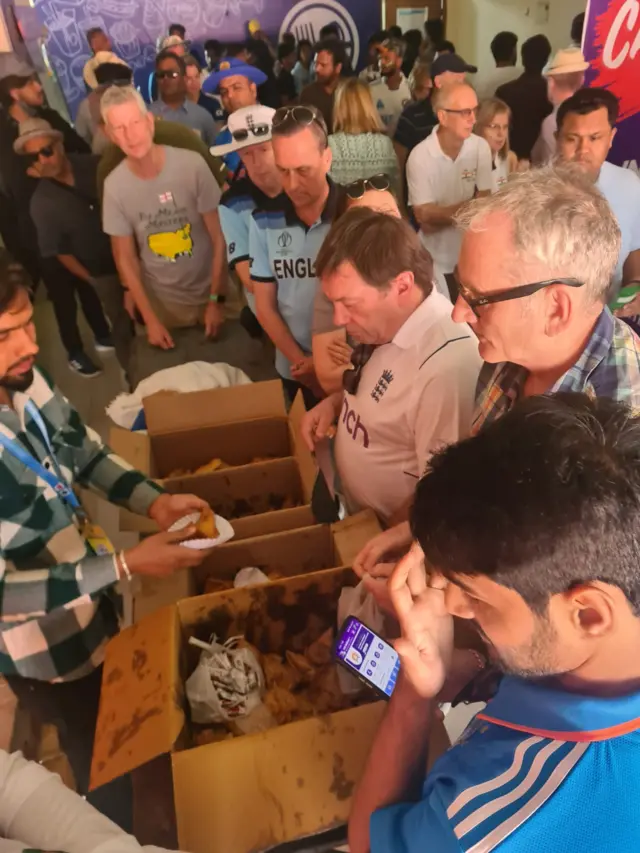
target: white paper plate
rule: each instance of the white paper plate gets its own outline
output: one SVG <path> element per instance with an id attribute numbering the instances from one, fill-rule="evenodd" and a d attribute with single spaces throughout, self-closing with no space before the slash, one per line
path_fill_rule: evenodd
<path id="1" fill-rule="evenodd" d="M 219 533 L 218 537 L 214 539 L 189 539 L 179 543 L 181 546 L 196 550 L 202 550 L 211 548 L 225 543 L 233 538 L 235 533 L 231 524 L 227 520 L 220 516 L 214 515 L 216 526 Z M 177 521 L 169 528 L 169 532 L 177 532 L 191 525 L 196 524 L 200 517 L 200 513 L 195 512 L 185 516 Z"/>

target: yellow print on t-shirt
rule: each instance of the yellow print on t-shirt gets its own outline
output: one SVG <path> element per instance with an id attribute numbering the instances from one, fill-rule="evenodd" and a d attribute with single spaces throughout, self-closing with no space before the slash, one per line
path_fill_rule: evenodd
<path id="1" fill-rule="evenodd" d="M 188 223 L 175 231 L 160 232 L 148 235 L 148 245 L 150 250 L 157 256 L 173 263 L 181 257 L 193 255 L 193 241 L 191 235 L 191 224 Z"/>

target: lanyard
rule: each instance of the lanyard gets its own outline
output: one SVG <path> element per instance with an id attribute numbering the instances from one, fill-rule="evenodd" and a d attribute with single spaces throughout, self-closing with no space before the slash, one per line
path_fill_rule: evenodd
<path id="1" fill-rule="evenodd" d="M 25 406 L 25 411 L 29 413 L 39 431 L 48 451 L 55 469 L 55 473 L 46 468 L 19 443 L 10 439 L 0 432 L 0 444 L 17 459 L 49 484 L 60 498 L 78 515 L 84 516 L 84 512 L 75 494 L 70 486 L 65 480 L 54 452 L 52 444 L 45 424 L 39 411 L 32 401 L 28 400 Z"/>

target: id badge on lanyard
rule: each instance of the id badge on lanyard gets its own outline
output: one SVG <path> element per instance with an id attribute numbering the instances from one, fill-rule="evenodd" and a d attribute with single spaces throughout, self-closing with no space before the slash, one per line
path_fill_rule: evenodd
<path id="1" fill-rule="evenodd" d="M 52 461 L 55 472 L 48 469 L 25 449 L 22 444 L 9 438 L 0 432 L 0 445 L 52 487 L 55 492 L 71 511 L 80 532 L 93 552 L 98 556 L 115 553 L 113 546 L 101 526 L 92 524 L 69 483 L 65 479 L 58 462 L 43 418 L 33 402 L 29 399 L 25 405 L 25 411 L 29 413 L 40 433 Z"/>

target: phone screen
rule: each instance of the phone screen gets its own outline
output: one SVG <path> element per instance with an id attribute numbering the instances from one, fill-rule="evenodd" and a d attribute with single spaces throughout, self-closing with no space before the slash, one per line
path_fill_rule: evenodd
<path id="1" fill-rule="evenodd" d="M 387 696 L 391 696 L 395 687 L 400 667 L 399 657 L 393 647 L 386 642 L 355 617 L 349 617 L 344 623 L 336 645 L 336 657 L 367 682 Z"/>

